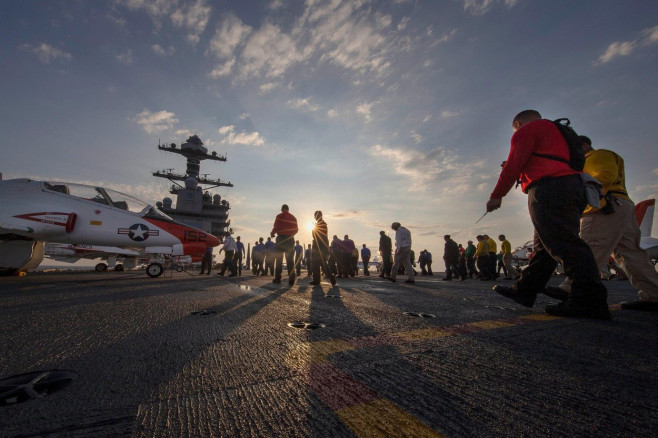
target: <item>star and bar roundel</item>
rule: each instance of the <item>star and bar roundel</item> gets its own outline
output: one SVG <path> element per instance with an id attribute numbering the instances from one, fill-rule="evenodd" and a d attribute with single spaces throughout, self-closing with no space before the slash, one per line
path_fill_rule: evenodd
<path id="1" fill-rule="evenodd" d="M 142 224 L 135 224 L 127 228 L 118 228 L 118 234 L 127 234 L 129 238 L 135 241 L 142 241 L 146 240 L 150 236 L 159 236 L 159 230 L 150 230 L 146 225 Z"/>

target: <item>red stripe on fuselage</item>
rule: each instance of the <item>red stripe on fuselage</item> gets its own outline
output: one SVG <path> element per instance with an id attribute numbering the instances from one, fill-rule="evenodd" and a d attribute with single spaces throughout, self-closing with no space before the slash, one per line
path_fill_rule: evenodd
<path id="1" fill-rule="evenodd" d="M 204 249 L 208 247 L 213 247 L 217 246 L 221 243 L 218 238 L 210 234 L 192 227 L 181 224 L 175 223 L 149 218 L 142 218 L 146 221 L 176 237 L 185 246 L 187 255 L 187 248 L 196 250 L 197 246 Z"/>

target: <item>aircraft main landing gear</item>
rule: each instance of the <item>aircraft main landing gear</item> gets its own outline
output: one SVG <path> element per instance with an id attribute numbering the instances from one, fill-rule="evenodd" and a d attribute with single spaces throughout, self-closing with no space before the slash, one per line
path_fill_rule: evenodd
<path id="1" fill-rule="evenodd" d="M 164 269 L 163 265 L 159 263 L 152 263 L 147 266 L 146 271 L 147 275 L 152 278 L 156 278 L 163 274 Z"/>
<path id="2" fill-rule="evenodd" d="M 107 271 L 108 267 L 107 264 L 103 263 L 98 263 L 95 267 L 95 271 L 99 272 L 103 272 Z"/>

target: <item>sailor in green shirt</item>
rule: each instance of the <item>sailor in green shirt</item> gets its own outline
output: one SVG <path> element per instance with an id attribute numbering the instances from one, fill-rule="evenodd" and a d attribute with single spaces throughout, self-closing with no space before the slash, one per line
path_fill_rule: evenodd
<path id="1" fill-rule="evenodd" d="M 474 259 L 476 248 L 473 244 L 473 241 L 469 240 L 464 255 L 467 264 L 468 274 L 469 278 L 473 278 L 473 274 L 477 275 L 477 271 L 475 267 L 475 257 Z"/>

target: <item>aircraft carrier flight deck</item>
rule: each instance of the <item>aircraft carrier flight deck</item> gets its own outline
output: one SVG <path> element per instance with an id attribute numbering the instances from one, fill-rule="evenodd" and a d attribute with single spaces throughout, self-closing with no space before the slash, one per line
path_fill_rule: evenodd
<path id="1" fill-rule="evenodd" d="M 494 283 L 474 280 L 445 282 L 439 277 L 417 277 L 416 285 L 394 284 L 376 276 L 342 279 L 334 288 L 327 282 L 312 287 L 304 272 L 294 286 L 271 284 L 272 277 L 244 276 L 229 278 L 168 271 L 160 278 L 150 279 L 140 271 L 121 272 L 43 273 L 0 279 L 0 395 L 0 437 L 438 437 L 554 437 L 565 436 L 620 437 L 655 436 L 658 425 L 658 321 L 655 313 L 619 309 L 618 303 L 637 298 L 628 281 L 606 281 L 613 321 L 557 318 L 544 314 L 543 306 L 554 301 L 541 294 L 532 310 L 518 305 L 490 290 Z"/>

